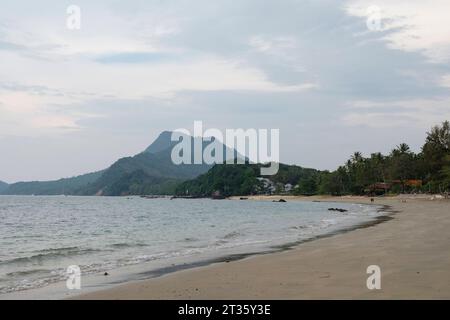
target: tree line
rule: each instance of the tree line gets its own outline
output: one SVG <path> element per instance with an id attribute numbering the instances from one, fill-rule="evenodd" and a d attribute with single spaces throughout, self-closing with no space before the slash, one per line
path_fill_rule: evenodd
<path id="1" fill-rule="evenodd" d="M 276 188 L 270 192 L 281 193 L 286 192 L 285 186 L 289 184 L 294 187 L 290 193 L 308 195 L 321 194 L 344 195 L 355 195 L 385 193 L 420 192 L 441 193 L 450 191 L 450 123 L 446 121 L 440 125 L 434 126 L 427 134 L 425 142 L 419 153 L 414 153 L 406 143 L 402 143 L 395 147 L 389 154 L 373 153 L 368 157 L 364 157 L 360 152 L 355 152 L 345 164 L 340 166 L 334 171 L 322 171 L 283 164 L 276 175 L 267 177 Z M 192 180 L 186 181 L 176 186 L 175 195 L 209 196 L 215 193 L 219 193 L 224 196 L 237 195 L 246 195 L 269 192 L 258 173 L 262 164 L 231 165 L 221 164 L 215 166 L 206 173 Z"/>
<path id="2" fill-rule="evenodd" d="M 335 195 L 352 194 L 361 194 L 387 192 L 395 193 L 408 192 L 418 192 L 441 193 L 450 191 L 450 121 L 445 121 L 440 125 L 434 126 L 427 134 L 425 142 L 419 153 L 414 153 L 406 143 L 402 143 L 395 147 L 387 156 L 377 152 L 365 157 L 359 152 L 355 152 L 345 164 L 339 167 L 334 171 L 321 171 L 309 179 L 299 181 L 298 186 L 294 191 L 299 194 L 331 194 Z"/>

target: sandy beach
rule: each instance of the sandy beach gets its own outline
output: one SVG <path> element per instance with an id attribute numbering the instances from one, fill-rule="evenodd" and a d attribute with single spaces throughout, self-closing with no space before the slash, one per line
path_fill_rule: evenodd
<path id="1" fill-rule="evenodd" d="M 450 201 L 441 199 L 403 197 L 375 198 L 375 204 L 390 206 L 392 219 L 375 225 L 303 243 L 289 250 L 280 252 L 248 257 L 242 260 L 218 263 L 206 266 L 171 273 L 161 277 L 121 285 L 105 290 L 77 296 L 76 299 L 450 299 Z M 311 197 L 305 198 L 289 196 L 283 198 L 289 201 L 341 201 L 357 203 L 370 203 L 370 199 L 365 197 Z M 366 281 L 369 276 L 366 272 L 368 265 L 378 265 L 381 269 L 381 290 L 369 290 L 366 285 Z M 279 197 L 254 197 L 254 199 L 270 201 Z"/>

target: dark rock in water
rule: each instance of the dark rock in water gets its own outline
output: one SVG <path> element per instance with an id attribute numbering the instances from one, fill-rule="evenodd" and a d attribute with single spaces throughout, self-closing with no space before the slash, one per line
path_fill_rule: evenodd
<path id="1" fill-rule="evenodd" d="M 109 274 L 110 273 L 106 272 L 105 271 L 104 276 L 108 276 Z"/>
<path id="2" fill-rule="evenodd" d="M 287 202 L 287 201 L 283 199 L 278 199 L 280 200 L 274 200 L 271 202 Z"/>
<path id="3" fill-rule="evenodd" d="M 328 208 L 329 211 L 335 211 L 342 212 L 346 212 L 349 210 L 338 208 Z"/>
<path id="4" fill-rule="evenodd" d="M 155 195 L 142 195 L 139 197 L 147 199 L 154 199 L 161 198 L 161 196 Z"/>
<path id="5" fill-rule="evenodd" d="M 249 198 L 245 197 L 240 197 L 240 200 L 247 200 Z"/>

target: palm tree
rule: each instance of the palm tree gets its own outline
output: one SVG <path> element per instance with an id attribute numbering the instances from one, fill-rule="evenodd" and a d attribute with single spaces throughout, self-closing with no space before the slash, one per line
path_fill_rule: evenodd
<path id="1" fill-rule="evenodd" d="M 401 144 L 397 146 L 397 150 L 402 154 L 405 154 L 410 152 L 410 147 L 405 143 L 401 143 Z"/>
<path id="2" fill-rule="evenodd" d="M 357 151 L 357 152 L 354 153 L 351 158 L 354 163 L 358 163 L 363 161 L 362 153 Z"/>
<path id="3" fill-rule="evenodd" d="M 371 156 L 372 163 L 374 167 L 375 173 L 376 171 L 377 180 L 381 180 L 379 179 L 380 177 L 383 182 L 385 182 L 385 180 L 384 165 L 385 157 L 379 152 L 375 152 L 377 153 L 372 153 Z"/>

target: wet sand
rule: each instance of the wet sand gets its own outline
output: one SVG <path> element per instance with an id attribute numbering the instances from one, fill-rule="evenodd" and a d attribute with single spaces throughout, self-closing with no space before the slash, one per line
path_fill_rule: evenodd
<path id="1" fill-rule="evenodd" d="M 392 198 L 375 198 L 375 204 L 388 206 L 393 210 L 392 218 L 380 223 L 346 232 L 302 243 L 289 250 L 261 255 L 251 256 L 237 261 L 223 262 L 170 273 L 163 276 L 142 281 L 124 284 L 108 289 L 77 296 L 76 299 L 450 299 L 450 200 L 431 200 L 427 197 L 420 198 L 394 197 Z M 370 199 L 365 197 L 301 197 L 285 196 L 286 201 L 323 201 L 363 203 L 370 203 Z M 369 265 L 378 265 L 381 269 L 381 290 L 368 290 L 366 283 L 369 276 L 366 272 Z M 271 201 L 280 197 L 260 197 L 250 197 L 248 201 L 253 199 Z"/>

